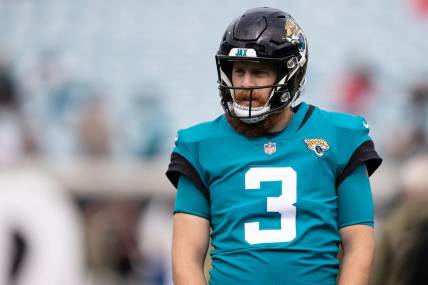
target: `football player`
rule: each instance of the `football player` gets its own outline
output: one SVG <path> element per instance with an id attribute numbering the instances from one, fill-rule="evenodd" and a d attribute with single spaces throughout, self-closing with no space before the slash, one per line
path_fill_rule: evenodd
<path id="1" fill-rule="evenodd" d="M 303 90 L 308 59 L 308 43 L 302 29 L 290 15 L 280 10 L 269 8 L 255 8 L 247 11 L 229 25 L 222 38 L 216 58 L 220 96 L 225 113 L 212 121 L 203 123 L 178 132 L 167 175 L 177 190 L 174 220 L 173 247 L 173 272 L 175 285 L 207 284 L 204 278 L 204 261 L 210 238 L 213 249 L 209 285 L 261 285 L 279 284 L 298 285 L 367 284 L 373 257 L 373 206 L 369 177 L 382 163 L 368 134 L 369 126 L 362 117 L 326 111 L 304 102 L 296 103 Z M 339 245 L 343 247 L 343 258 L 337 260 Z"/>

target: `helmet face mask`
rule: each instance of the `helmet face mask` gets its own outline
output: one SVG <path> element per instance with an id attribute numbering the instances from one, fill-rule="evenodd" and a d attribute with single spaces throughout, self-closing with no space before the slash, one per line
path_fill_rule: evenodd
<path id="1" fill-rule="evenodd" d="M 248 11 L 230 24 L 225 33 L 216 56 L 219 88 L 222 106 L 229 116 L 238 118 L 245 123 L 257 123 L 267 118 L 270 114 L 278 112 L 284 108 L 290 106 L 299 96 L 304 85 L 307 62 L 307 41 L 303 32 L 291 16 L 280 10 L 269 8 L 255 8 Z M 264 64 L 275 64 L 277 72 L 277 80 L 272 86 L 236 87 L 232 85 L 232 66 L 235 61 L 249 61 Z M 241 106 L 235 101 L 234 95 L 236 89 L 250 89 L 250 99 L 254 89 L 271 88 L 272 90 L 266 105 L 261 107 Z"/>

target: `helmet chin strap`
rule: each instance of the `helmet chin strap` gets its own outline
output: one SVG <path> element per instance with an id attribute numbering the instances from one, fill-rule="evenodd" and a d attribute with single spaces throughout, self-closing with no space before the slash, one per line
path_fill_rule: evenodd
<path id="1" fill-rule="evenodd" d="M 267 118 L 268 114 L 262 115 L 265 113 L 269 111 L 270 111 L 270 105 L 268 104 L 265 105 L 260 107 L 251 107 L 242 106 L 238 104 L 234 101 L 233 104 L 233 111 L 236 116 L 238 116 L 239 119 L 245 123 L 252 124 L 259 122 Z"/>

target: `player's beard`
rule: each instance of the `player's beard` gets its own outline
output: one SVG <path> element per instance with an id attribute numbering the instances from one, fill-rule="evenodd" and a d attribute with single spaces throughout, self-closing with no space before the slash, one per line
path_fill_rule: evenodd
<path id="1" fill-rule="evenodd" d="M 267 118 L 259 122 L 251 124 L 245 123 L 238 118 L 233 117 L 226 115 L 227 119 L 230 124 L 237 132 L 245 135 L 249 137 L 256 137 L 260 136 L 265 135 L 272 132 L 272 131 L 278 124 L 281 120 L 282 116 L 285 115 L 287 108 L 285 108 L 278 112 L 270 114 Z"/>

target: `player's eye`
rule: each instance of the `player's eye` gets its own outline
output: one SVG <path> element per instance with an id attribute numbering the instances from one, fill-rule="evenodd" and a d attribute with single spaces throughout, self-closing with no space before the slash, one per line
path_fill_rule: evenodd
<path id="1" fill-rule="evenodd" d="M 244 74 L 245 72 L 246 71 L 242 68 L 237 68 L 233 70 L 234 73 L 240 75 Z"/>
<path id="2" fill-rule="evenodd" d="M 264 69 L 258 69 L 254 71 L 254 74 L 257 76 L 264 76 L 268 74 L 268 71 Z"/>

